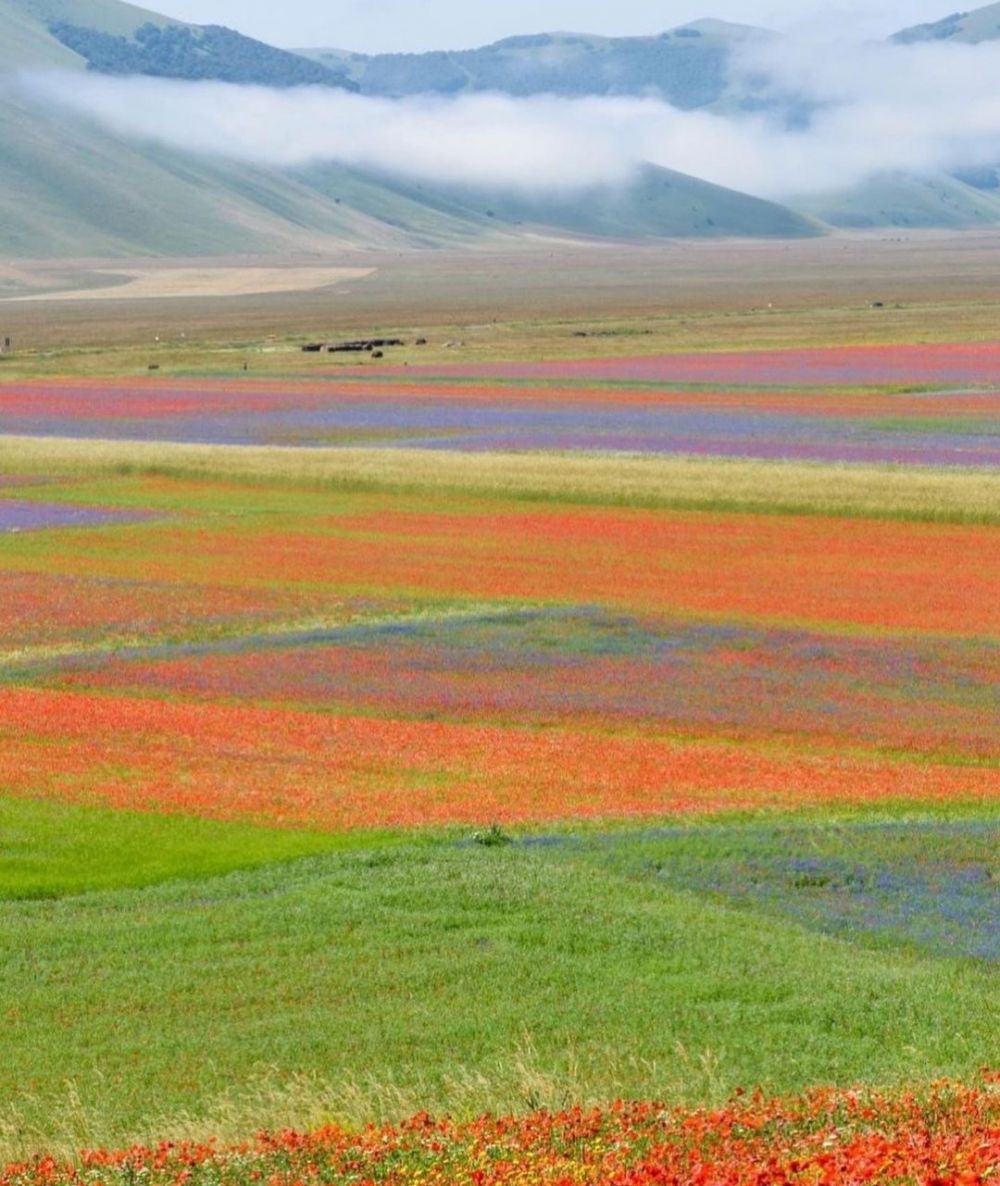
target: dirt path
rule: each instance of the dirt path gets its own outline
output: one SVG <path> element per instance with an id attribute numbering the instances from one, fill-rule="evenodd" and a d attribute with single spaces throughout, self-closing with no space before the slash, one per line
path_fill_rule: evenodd
<path id="1" fill-rule="evenodd" d="M 110 280 L 106 286 L 72 289 L 4 298 L 8 301 L 81 301 L 241 296 L 308 291 L 365 278 L 375 272 L 373 268 L 291 267 L 177 267 L 173 268 L 129 266 L 90 273 Z"/>

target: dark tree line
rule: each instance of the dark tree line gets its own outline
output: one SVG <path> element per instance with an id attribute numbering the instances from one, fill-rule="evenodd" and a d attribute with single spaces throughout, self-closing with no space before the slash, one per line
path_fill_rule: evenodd
<path id="1" fill-rule="evenodd" d="M 57 22 L 50 26 L 50 33 L 86 60 L 88 69 L 102 74 L 137 75 L 193 80 L 209 80 L 280 87 L 322 85 L 357 90 L 357 86 L 342 73 L 289 52 L 280 50 L 221 26 L 191 27 L 148 23 L 139 28 L 132 39 L 64 22 Z"/>

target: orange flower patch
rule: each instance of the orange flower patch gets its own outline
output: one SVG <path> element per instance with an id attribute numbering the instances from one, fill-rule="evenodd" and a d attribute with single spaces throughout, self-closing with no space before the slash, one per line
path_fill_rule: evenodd
<path id="1" fill-rule="evenodd" d="M 86 642 L 109 634 L 143 637 L 192 629 L 207 630 L 236 623 L 265 622 L 310 608 L 308 600 L 276 590 L 216 586 L 200 587 L 180 581 L 131 580 L 25 572 L 0 572 L 0 644 L 6 648 Z"/>
<path id="2" fill-rule="evenodd" d="M 0 742 L 5 756 L 1 787 L 14 793 L 227 819 L 249 819 L 280 825 L 342 829 L 458 823 L 550 821 L 573 818 L 621 818 L 768 806 L 791 807 L 832 802 L 861 803 L 889 799 L 935 800 L 1000 798 L 1000 781 L 995 770 L 828 754 L 796 754 L 754 747 L 704 744 L 566 729 L 536 730 L 449 723 L 332 717 L 287 709 L 165 702 L 18 689 L 0 689 Z"/>
<path id="3" fill-rule="evenodd" d="M 80 1167 L 61 1164 L 49 1156 L 0 1169 L 0 1186 L 129 1186 L 137 1180 L 152 1186 L 242 1186 L 263 1181 L 273 1186 L 337 1186 L 378 1181 L 386 1186 L 602 1186 L 836 1186 L 866 1182 L 875 1186 L 982 1186 L 995 1181 L 1000 1165 L 1000 1095 L 987 1084 L 971 1087 L 941 1083 L 926 1093 L 817 1090 L 795 1100 L 771 1101 L 756 1093 L 736 1098 L 720 1109 L 686 1110 L 641 1102 L 516 1117 L 485 1117 L 463 1124 L 422 1114 L 397 1126 L 372 1126 L 357 1134 L 332 1125 L 311 1134 L 290 1131 L 258 1135 L 254 1141 L 227 1149 L 210 1141 L 85 1152 Z"/>
<path id="4" fill-rule="evenodd" d="M 775 622 L 988 636 L 1000 634 L 1000 555 L 994 530 L 985 527 L 740 514 L 674 513 L 598 509 L 508 511 L 492 515 L 407 512 L 388 502 L 384 511 L 329 520 L 322 530 L 245 533 L 174 532 L 167 552 L 147 561 L 162 579 L 210 570 L 227 583 L 263 583 L 275 580 L 335 588 L 346 594 L 426 594 L 482 600 L 511 599 L 615 606 L 643 611 L 688 613 Z"/>

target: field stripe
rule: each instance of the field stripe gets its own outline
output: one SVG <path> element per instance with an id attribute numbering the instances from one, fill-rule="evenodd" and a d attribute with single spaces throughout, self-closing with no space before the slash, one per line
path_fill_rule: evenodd
<path id="1" fill-rule="evenodd" d="M 359 448 L 328 449 L 215 446 L 0 436 L 0 472 L 4 475 L 89 477 L 138 474 L 364 490 L 455 492 L 503 498 L 592 504 L 950 522 L 1000 524 L 1000 473 L 908 467 L 645 456 L 524 453 L 472 454 L 411 449 Z"/>

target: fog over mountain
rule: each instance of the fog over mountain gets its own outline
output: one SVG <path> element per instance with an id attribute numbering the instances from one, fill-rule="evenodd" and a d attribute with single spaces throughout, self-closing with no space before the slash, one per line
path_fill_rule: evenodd
<path id="1" fill-rule="evenodd" d="M 287 0 L 279 6 L 271 0 L 162 0 L 159 7 L 168 15 L 192 22 L 230 25 L 279 46 L 335 46 L 368 53 L 460 49 L 483 45 L 513 35 L 568 29 L 609 36 L 652 34 L 708 16 L 790 32 L 806 32 L 822 36 L 838 36 L 848 27 L 858 38 L 885 37 L 906 25 L 934 20 L 945 14 L 939 0 L 712 0 L 619 0 L 612 6 L 605 0 L 506 0 L 502 5 L 470 3 L 465 0 L 424 0 L 418 6 L 410 0 L 380 0 L 376 5 L 362 0 Z"/>
<path id="2" fill-rule="evenodd" d="M 81 112 L 119 133 L 201 153 L 285 167 L 332 161 L 410 178 L 523 190 L 562 191 L 625 181 L 646 161 L 760 196 L 775 198 L 853 186 L 884 172 L 930 173 L 988 166 L 1000 160 L 1000 42 L 826 43 L 797 39 L 751 38 L 734 43 L 727 66 L 729 90 L 746 97 L 736 106 L 722 101 L 698 110 L 680 110 L 649 89 L 648 97 L 473 94 L 389 99 L 318 87 L 279 90 L 155 79 L 68 75 L 52 72 L 23 74 L 19 85 L 32 96 Z"/>
<path id="3" fill-rule="evenodd" d="M 472 50 L 376 55 L 320 48 L 288 53 L 224 27 L 186 25 L 119 0 L 0 0 L 0 253 L 24 256 L 145 252 L 179 254 L 365 246 L 438 246 L 543 233 L 640 238 L 743 235 L 779 238 L 822 233 L 836 227 L 1000 225 L 1000 102 L 993 96 L 1000 66 L 1000 4 L 919 23 L 881 39 L 863 38 L 845 11 L 836 37 L 778 32 L 709 17 L 647 36 L 548 33 L 520 35 Z M 818 18 L 819 6 L 805 3 L 801 13 Z"/>

